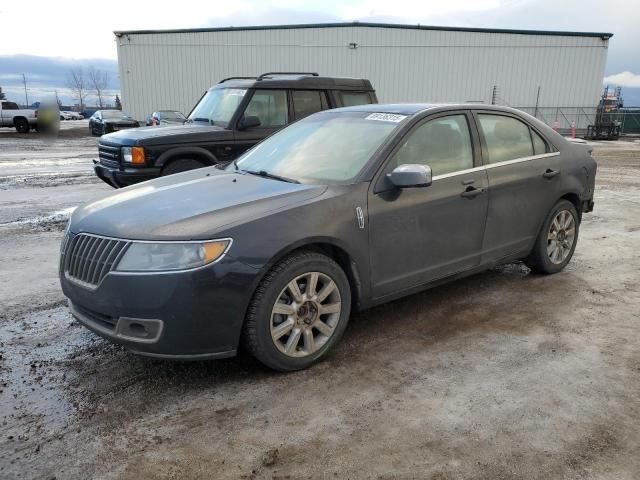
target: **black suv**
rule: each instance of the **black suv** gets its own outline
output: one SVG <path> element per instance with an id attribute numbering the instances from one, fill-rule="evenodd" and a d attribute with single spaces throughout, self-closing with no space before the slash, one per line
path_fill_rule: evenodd
<path id="1" fill-rule="evenodd" d="M 295 121 L 322 110 L 346 106 L 377 103 L 375 92 L 370 82 L 364 79 L 321 77 L 316 73 L 269 72 L 256 78 L 236 77 L 224 79 L 206 92 L 189 115 L 187 123 L 183 125 L 132 129 L 103 136 L 99 143 L 99 160 L 94 160 L 96 174 L 104 181 L 115 187 L 122 187 L 157 177 L 217 164 L 227 164 L 274 132 Z"/>

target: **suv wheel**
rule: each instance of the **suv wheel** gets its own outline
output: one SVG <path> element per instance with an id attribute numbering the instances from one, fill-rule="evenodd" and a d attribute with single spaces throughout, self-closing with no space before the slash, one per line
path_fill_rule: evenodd
<path id="1" fill-rule="evenodd" d="M 250 353 L 266 366 L 279 371 L 292 371 L 306 368 L 327 355 L 345 331 L 350 316 L 351 294 L 348 279 L 339 265 L 324 255 L 312 252 L 301 252 L 292 255 L 277 263 L 260 283 L 249 306 L 243 333 L 243 343 Z"/>
<path id="2" fill-rule="evenodd" d="M 199 161 L 192 159 L 182 159 L 173 161 L 164 167 L 161 175 L 164 176 L 187 171 L 204 167 L 207 166 Z"/>
<path id="3" fill-rule="evenodd" d="M 548 274 L 556 273 L 564 269 L 572 257 L 577 244 L 579 227 L 579 218 L 575 206 L 567 200 L 560 200 L 552 208 L 544 222 L 533 249 L 531 253 L 525 262 L 534 272 Z"/>

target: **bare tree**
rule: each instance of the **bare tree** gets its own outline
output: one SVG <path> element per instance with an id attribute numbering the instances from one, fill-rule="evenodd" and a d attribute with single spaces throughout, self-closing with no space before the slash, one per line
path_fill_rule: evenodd
<path id="1" fill-rule="evenodd" d="M 88 75 L 89 85 L 92 92 L 98 99 L 98 105 L 101 109 L 105 106 L 103 103 L 104 92 L 107 88 L 109 83 L 109 72 L 98 69 L 91 67 L 89 70 Z"/>
<path id="2" fill-rule="evenodd" d="M 80 109 L 84 109 L 86 97 L 88 96 L 89 84 L 84 68 L 81 66 L 76 68 L 72 67 L 70 70 L 67 81 L 67 86 L 72 92 L 73 96 L 79 100 Z"/>

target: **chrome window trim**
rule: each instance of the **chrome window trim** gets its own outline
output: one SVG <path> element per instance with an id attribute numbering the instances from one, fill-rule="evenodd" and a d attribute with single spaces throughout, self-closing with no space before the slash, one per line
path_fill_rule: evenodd
<path id="1" fill-rule="evenodd" d="M 462 170 L 434 176 L 432 181 L 463 175 L 474 172 L 520 163 L 539 159 L 552 157 L 560 155 L 560 152 L 552 152 L 531 156 L 518 158 L 516 159 L 483 165 L 478 167 Z"/>

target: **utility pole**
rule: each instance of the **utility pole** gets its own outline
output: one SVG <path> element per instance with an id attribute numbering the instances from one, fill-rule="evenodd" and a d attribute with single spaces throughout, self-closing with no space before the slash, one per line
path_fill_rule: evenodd
<path id="1" fill-rule="evenodd" d="M 25 99 L 26 105 L 25 103 L 25 108 L 28 108 L 29 106 L 28 96 L 27 91 L 27 87 L 25 74 L 23 73 L 22 75 L 25 94 Z"/>
<path id="2" fill-rule="evenodd" d="M 494 85 L 492 91 L 492 93 L 491 104 L 494 105 L 496 104 L 497 94 L 497 85 Z"/>
<path id="3" fill-rule="evenodd" d="M 540 94 L 541 86 L 538 86 L 537 90 L 537 94 L 535 107 L 534 116 L 535 117 L 537 118 L 538 113 L 539 103 Z"/>

